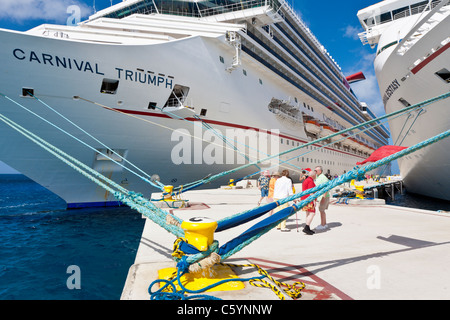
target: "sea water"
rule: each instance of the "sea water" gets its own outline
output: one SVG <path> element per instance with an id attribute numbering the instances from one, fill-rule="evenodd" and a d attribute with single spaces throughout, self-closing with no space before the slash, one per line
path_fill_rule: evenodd
<path id="1" fill-rule="evenodd" d="M 386 204 L 389 205 L 399 206 L 412 208 L 421 209 L 432 211 L 443 211 L 450 212 L 450 201 L 443 200 L 420 195 L 416 194 L 408 193 L 406 189 L 402 193 L 396 192 L 393 200 L 388 197 L 386 200 Z"/>
<path id="2" fill-rule="evenodd" d="M 63 200 L 22 175 L 0 175 L 0 299 L 69 300 L 120 299 L 129 268 L 133 264 L 145 222 L 137 212 L 126 207 L 67 210 Z M 386 201 L 391 205 L 398 205 L 435 211 L 441 210 L 450 211 L 450 202 L 413 195 L 396 193 L 396 201 Z M 79 279 L 74 280 L 75 270 L 79 271 Z M 73 288 L 76 280 L 79 280 L 79 288 Z"/>
<path id="3" fill-rule="evenodd" d="M 0 299 L 87 300 L 116 300 L 120 299 L 129 268 L 134 262 L 145 220 L 135 211 L 126 207 L 66 210 L 65 202 L 39 185 L 21 175 L 0 175 Z"/>

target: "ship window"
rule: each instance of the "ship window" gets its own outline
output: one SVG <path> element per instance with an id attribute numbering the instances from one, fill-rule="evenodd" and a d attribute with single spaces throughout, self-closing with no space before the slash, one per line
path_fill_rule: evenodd
<path id="1" fill-rule="evenodd" d="M 261 79 L 260 80 L 259 78 L 259 82 L 262 86 L 263 82 Z"/>
<path id="2" fill-rule="evenodd" d="M 435 74 L 447 83 L 450 83 L 450 71 L 445 68 L 444 68 L 439 71 L 435 73 Z"/>
<path id="3" fill-rule="evenodd" d="M 102 93 L 109 94 L 116 94 L 118 88 L 119 82 L 119 80 L 108 79 L 104 78 L 106 79 L 103 79 L 101 88 L 100 92 Z"/>
<path id="4" fill-rule="evenodd" d="M 155 110 L 157 105 L 157 103 L 155 102 L 149 102 L 148 109 L 151 110 Z"/>
<path id="5" fill-rule="evenodd" d="M 246 76 L 247 76 L 247 72 L 244 68 L 243 70 L 243 74 Z"/>
<path id="6" fill-rule="evenodd" d="M 370 18 L 364 20 L 364 23 L 369 27 L 371 27 L 375 25 L 375 19 L 374 17 L 370 17 Z"/>
<path id="7" fill-rule="evenodd" d="M 410 16 L 410 10 L 409 6 L 408 6 L 395 10 L 392 11 L 392 14 L 394 18 L 394 20 L 402 18 L 409 16 Z"/>
<path id="8" fill-rule="evenodd" d="M 34 95 L 34 89 L 30 88 L 22 88 L 22 96 L 25 97 L 33 97 Z"/>
<path id="9" fill-rule="evenodd" d="M 170 107 L 178 107 L 182 105 L 185 101 L 190 89 L 189 87 L 184 86 L 177 84 L 176 84 L 173 89 L 168 99 L 163 108 Z"/>
<path id="10" fill-rule="evenodd" d="M 220 62 L 223 63 L 224 63 L 224 58 L 221 56 L 219 56 Z"/>
<path id="11" fill-rule="evenodd" d="M 381 24 L 392 21 L 392 17 L 391 12 L 386 12 L 388 13 L 384 13 L 380 15 L 380 22 Z"/>
<path id="12" fill-rule="evenodd" d="M 412 105 L 403 98 L 400 98 L 398 101 L 402 103 L 405 107 L 408 107 Z"/>
<path id="13" fill-rule="evenodd" d="M 427 7 L 428 3 L 428 1 L 424 1 L 411 5 L 411 13 L 414 14 L 421 13 Z"/>
<path id="14" fill-rule="evenodd" d="M 200 115 L 202 116 L 206 116 L 207 112 L 207 109 L 201 109 Z"/>

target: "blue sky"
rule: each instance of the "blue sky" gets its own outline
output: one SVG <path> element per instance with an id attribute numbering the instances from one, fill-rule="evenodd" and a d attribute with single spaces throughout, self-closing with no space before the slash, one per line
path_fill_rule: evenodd
<path id="1" fill-rule="evenodd" d="M 323 0 L 319 3 L 311 0 L 287 0 L 340 66 L 345 76 L 361 71 L 366 75 L 367 80 L 351 85 L 360 100 L 366 102 L 376 115 L 385 114 L 373 68 L 374 51 L 368 46 L 363 46 L 358 37 L 358 32 L 363 32 L 356 15 L 357 11 L 380 1 L 374 0 L 342 1 Z M 94 12 L 94 6 L 97 11 L 122 1 L 114 0 L 0 0 L 0 28 L 22 31 L 28 30 L 43 23 L 66 24 L 70 14 L 66 11 L 71 5 L 76 5 L 81 9 L 82 21 Z M 0 161 L 0 173 L 8 171 Z"/>

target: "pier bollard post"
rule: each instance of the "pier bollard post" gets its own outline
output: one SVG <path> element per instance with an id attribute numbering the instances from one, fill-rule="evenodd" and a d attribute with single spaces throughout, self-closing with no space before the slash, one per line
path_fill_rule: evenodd
<path id="1" fill-rule="evenodd" d="M 205 292 L 214 291 L 228 291 L 241 290 L 246 287 L 241 281 L 237 281 L 239 278 L 229 266 L 220 265 L 221 257 L 217 253 L 213 252 L 208 256 L 190 265 L 189 271 L 180 277 L 180 281 L 186 289 L 198 291 L 207 287 L 213 287 Z M 211 219 L 203 217 L 195 217 L 182 222 L 181 227 L 185 233 L 184 240 L 198 250 L 203 252 L 208 250 L 214 242 L 214 233 L 218 226 L 217 222 Z M 173 268 L 167 268 L 158 271 L 159 279 L 169 279 L 177 270 Z M 227 281 L 215 287 L 213 285 L 224 280 L 232 280 L 236 278 L 236 281 Z M 178 290 L 180 290 L 180 284 L 175 284 Z"/>
<path id="2" fill-rule="evenodd" d="M 218 224 L 217 222 L 211 219 L 202 217 L 198 217 L 196 218 L 192 218 L 187 221 L 182 221 L 181 228 L 185 231 L 185 235 L 187 242 L 195 247 L 200 251 L 205 251 L 211 246 L 214 241 L 214 233 L 217 228 Z"/>
<path id="3" fill-rule="evenodd" d="M 165 186 L 164 187 L 164 192 L 165 194 L 164 199 L 167 200 L 173 200 L 172 195 L 173 190 L 173 186 L 169 185 Z"/>

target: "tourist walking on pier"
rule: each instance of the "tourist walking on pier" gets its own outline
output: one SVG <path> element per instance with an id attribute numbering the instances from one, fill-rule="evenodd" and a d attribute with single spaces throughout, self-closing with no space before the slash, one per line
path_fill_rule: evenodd
<path id="1" fill-rule="evenodd" d="M 268 170 L 267 170 L 262 173 L 257 182 L 258 184 L 258 189 L 259 187 L 261 193 L 261 197 L 259 201 L 258 202 L 258 206 L 260 206 L 261 202 L 266 198 L 268 197 L 269 193 L 270 174 Z"/>
<path id="2" fill-rule="evenodd" d="M 301 211 L 305 211 L 306 215 L 306 224 L 303 230 L 303 232 L 307 234 L 308 235 L 313 235 L 315 232 L 310 229 L 310 225 L 314 217 L 315 213 L 315 205 L 314 201 L 312 201 L 304 206 Z M 303 192 L 309 189 L 315 188 L 316 186 L 314 182 L 314 178 L 316 177 L 316 172 L 314 171 L 310 171 L 307 178 L 303 181 L 302 186 L 302 192 Z M 310 194 L 301 197 L 301 201 L 307 199 L 310 195 Z"/>
<path id="3" fill-rule="evenodd" d="M 274 201 L 286 198 L 293 195 L 293 188 L 292 181 L 289 177 L 289 170 L 283 170 L 281 174 L 281 178 L 277 179 L 274 190 Z M 283 232 L 289 231 L 291 230 L 286 228 L 286 220 L 282 221 L 276 228 L 279 229 Z M 274 213 L 288 207 L 290 203 L 286 203 L 274 209 Z"/>
<path id="4" fill-rule="evenodd" d="M 269 202 L 273 202 L 274 192 L 275 184 L 278 178 L 280 178 L 281 174 L 278 172 L 273 172 L 272 176 L 269 183 L 269 187 L 268 198 Z"/>
<path id="5" fill-rule="evenodd" d="M 326 214 L 325 210 L 327 210 L 329 205 L 330 200 L 330 196 L 329 192 L 326 192 L 326 193 L 322 195 L 317 198 L 317 202 L 319 203 L 318 209 L 319 208 L 320 215 L 321 219 L 321 224 L 315 228 L 317 229 L 315 230 L 324 230 L 328 228 L 328 226 L 326 220 Z M 317 166 L 314 171 L 315 171 L 317 176 L 315 180 L 315 184 L 318 186 L 319 185 L 324 184 L 329 182 L 329 180 L 323 172 L 323 168 L 321 166 Z"/>
<path id="6" fill-rule="evenodd" d="M 268 199 L 268 203 L 270 203 L 274 201 L 273 196 L 274 198 L 274 192 L 275 184 L 278 178 L 281 176 L 279 172 L 273 172 L 269 184 Z M 271 210 L 270 213 L 271 216 L 273 214 L 273 210 Z"/>

